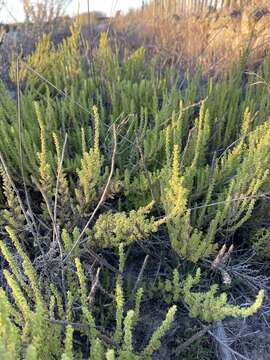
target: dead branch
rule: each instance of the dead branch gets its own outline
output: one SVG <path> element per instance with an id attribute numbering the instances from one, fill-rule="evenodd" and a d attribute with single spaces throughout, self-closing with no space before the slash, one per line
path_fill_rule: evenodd
<path id="1" fill-rule="evenodd" d="M 223 325 L 221 321 L 218 321 L 217 324 L 218 328 L 218 332 L 216 336 L 212 331 L 208 330 L 208 333 L 217 341 L 219 345 L 219 349 L 221 354 L 221 358 L 224 360 L 233 360 L 232 355 L 233 354 L 239 357 L 244 360 L 251 360 L 238 352 L 232 349 L 226 342 L 228 341 L 225 333 Z"/>
<path id="2" fill-rule="evenodd" d="M 207 325 L 209 326 L 206 326 L 198 332 L 195 334 L 190 338 L 180 345 L 174 350 L 174 354 L 178 355 L 182 352 L 183 352 L 194 342 L 198 340 L 203 336 L 211 329 L 212 325 Z M 224 358 L 223 360 L 225 360 Z"/>
<path id="3" fill-rule="evenodd" d="M 88 297 L 90 307 L 94 302 L 95 296 L 97 289 L 99 286 L 99 281 L 100 267 L 99 267 L 96 273 L 95 278 L 92 285 L 90 293 Z"/>
<path id="4" fill-rule="evenodd" d="M 149 255 L 147 254 L 142 265 L 141 269 L 136 282 L 134 287 L 132 293 L 135 293 L 139 285 L 139 283 L 140 283 L 145 269 L 149 258 Z"/>

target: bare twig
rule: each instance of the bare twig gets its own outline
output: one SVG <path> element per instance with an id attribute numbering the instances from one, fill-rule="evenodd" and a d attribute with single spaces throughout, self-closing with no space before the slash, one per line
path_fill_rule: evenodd
<path id="1" fill-rule="evenodd" d="M 112 3 L 110 14 L 110 19 L 107 30 L 107 37 L 109 33 L 109 32 L 111 28 L 113 16 L 113 12 L 115 11 L 118 1 L 119 0 L 113 0 Z"/>
<path id="2" fill-rule="evenodd" d="M 191 140 L 192 132 L 194 131 L 194 127 L 190 129 L 187 140 L 183 153 L 181 163 L 180 165 L 181 169 L 183 168 L 186 154 Z"/>
<path id="3" fill-rule="evenodd" d="M 54 208 L 53 217 L 53 223 L 56 224 L 57 218 L 57 210 L 58 194 L 58 190 L 59 186 L 60 178 L 61 173 L 64 159 L 64 155 L 67 142 L 67 133 L 65 136 L 64 143 L 63 147 L 60 161 L 58 165 L 58 170 L 56 183 L 55 194 Z M 55 231 L 56 230 L 54 226 L 53 235 L 53 241 L 55 237 L 59 237 L 59 233 L 58 235 Z M 63 256 L 61 246 L 61 244 L 59 244 L 59 248 L 61 257 Z"/>
<path id="4" fill-rule="evenodd" d="M 221 344 L 223 348 L 225 348 L 231 353 L 238 356 L 239 357 L 244 360 L 252 360 L 248 358 L 236 351 L 231 348 L 231 347 L 221 340 L 209 330 L 208 331 L 208 332 L 217 342 Z"/>
<path id="5" fill-rule="evenodd" d="M 117 269 L 113 266 L 103 257 L 95 253 L 92 249 L 88 248 L 83 250 L 91 256 L 101 265 L 108 268 L 108 269 L 117 274 L 119 274 L 119 270 Z"/>
<path id="6" fill-rule="evenodd" d="M 90 307 L 94 302 L 95 296 L 97 289 L 99 286 L 99 278 L 100 270 L 101 268 L 99 267 L 96 273 L 96 275 L 92 285 L 90 293 L 88 297 Z"/>
<path id="7" fill-rule="evenodd" d="M 56 237 L 56 239 L 58 244 L 60 256 L 61 264 L 62 285 L 63 287 L 64 293 L 65 295 L 65 277 L 63 263 L 63 251 L 60 236 L 59 226 L 57 224 L 57 212 L 58 192 L 61 174 L 63 165 L 65 151 L 67 142 L 67 133 L 65 136 L 62 152 L 60 161 L 58 165 L 57 180 L 56 179 L 55 198 L 54 205 L 53 222 L 54 226 L 53 227 L 53 243 Z"/>
<path id="8" fill-rule="evenodd" d="M 139 285 L 139 283 L 140 283 L 145 269 L 149 258 L 149 255 L 147 254 L 142 265 L 141 269 L 136 282 L 132 292 L 135 293 Z"/>
<path id="9" fill-rule="evenodd" d="M 209 98 L 207 97 L 197 102 L 187 106 L 182 109 L 183 112 L 185 112 L 195 107 L 199 106 Z"/>
<path id="10" fill-rule="evenodd" d="M 3 2 L 2 4 L 3 6 L 6 10 L 6 11 L 11 18 L 15 23 L 19 23 L 18 19 L 15 17 L 14 16 L 13 12 L 11 12 L 9 8 L 6 3 L 7 2 Z"/>
<path id="11" fill-rule="evenodd" d="M 270 194 L 268 191 L 267 193 L 263 193 L 258 195 L 250 196 L 243 196 L 238 198 L 234 198 L 230 200 L 230 203 L 235 203 L 233 202 L 240 201 L 250 199 L 257 199 L 268 196 Z M 211 204 L 200 205 L 189 209 L 192 211 L 199 209 L 205 208 L 206 207 L 210 207 L 219 205 L 224 204 L 228 201 L 227 200 L 221 201 L 210 203 Z"/>
<path id="12" fill-rule="evenodd" d="M 174 350 L 174 354 L 178 355 L 180 353 L 186 350 L 191 344 L 199 339 L 203 336 L 210 330 L 212 325 L 208 325 L 208 326 L 203 327 L 203 329 L 202 329 L 198 332 L 192 336 L 190 338 L 180 345 Z"/>
<path id="13" fill-rule="evenodd" d="M 223 345 L 228 343 L 228 339 L 222 321 L 217 321 L 217 323 L 215 325 L 215 330 L 217 339 L 220 339 L 218 340 L 216 349 L 218 353 L 218 357 L 222 358 L 224 360 L 233 360 L 232 353 L 228 348 Z"/>

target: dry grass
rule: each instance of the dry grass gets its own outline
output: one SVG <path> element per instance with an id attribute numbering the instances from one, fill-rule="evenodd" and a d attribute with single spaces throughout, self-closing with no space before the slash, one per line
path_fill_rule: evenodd
<path id="1" fill-rule="evenodd" d="M 115 28 L 126 40 L 126 45 L 132 48 L 143 46 L 155 53 L 161 54 L 165 64 L 170 63 L 175 63 L 190 67 L 202 66 L 207 74 L 219 73 L 229 67 L 232 62 L 237 60 L 243 51 L 249 47 L 250 49 L 250 64 L 255 64 L 261 61 L 269 50 L 270 46 L 270 2 L 257 2 L 242 9 L 237 8 L 218 12 L 206 11 L 200 13 L 182 17 L 177 15 L 167 16 L 160 14 L 156 16 L 151 8 L 147 8 L 142 11 L 134 11 L 125 16 L 121 16 L 116 19 L 114 23 Z"/>

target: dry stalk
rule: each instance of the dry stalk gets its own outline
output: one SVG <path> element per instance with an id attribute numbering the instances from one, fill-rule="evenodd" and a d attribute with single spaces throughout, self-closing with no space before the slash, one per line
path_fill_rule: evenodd
<path id="1" fill-rule="evenodd" d="M 95 297 L 96 292 L 99 287 L 99 276 L 101 268 L 99 267 L 96 273 L 95 278 L 92 285 L 89 296 L 88 295 L 89 305 L 91 306 L 93 305 Z"/>
<path id="2" fill-rule="evenodd" d="M 194 342 L 198 340 L 203 336 L 211 329 L 212 325 L 207 325 L 209 326 L 204 326 L 201 330 L 192 336 L 190 338 L 180 345 L 174 350 L 174 354 L 178 355 L 183 352 Z"/>
<path id="3" fill-rule="evenodd" d="M 227 360 L 231 360 L 232 358 L 232 354 L 235 355 L 244 360 L 251 360 L 238 352 L 232 349 L 226 342 L 227 342 L 227 338 L 224 339 L 224 338 L 221 339 L 212 332 L 209 330 L 208 329 L 208 333 L 217 341 L 220 346 L 223 355 L 222 359 Z M 220 326 L 222 326 L 221 324 Z"/>
<path id="4" fill-rule="evenodd" d="M 142 279 L 143 274 L 147 264 L 149 257 L 149 255 L 147 254 L 144 260 L 139 274 L 136 282 L 132 292 L 134 294 L 136 291 Z"/>

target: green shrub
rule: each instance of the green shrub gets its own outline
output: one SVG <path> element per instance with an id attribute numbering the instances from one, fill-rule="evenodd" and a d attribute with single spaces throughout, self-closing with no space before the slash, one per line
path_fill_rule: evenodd
<path id="1" fill-rule="evenodd" d="M 191 275 L 199 262 L 215 254 L 219 240 L 226 239 L 244 226 L 255 212 L 255 206 L 263 193 L 269 190 L 270 136 L 270 102 L 267 88 L 253 82 L 244 78 L 245 56 L 218 83 L 210 78 L 207 84 L 199 72 L 193 75 L 186 73 L 183 81 L 174 67 L 162 68 L 158 57 L 148 59 L 144 48 L 129 54 L 126 49 L 112 47 L 106 34 L 101 34 L 99 46 L 93 50 L 92 61 L 88 65 L 80 45 L 80 28 L 74 24 L 71 36 L 56 48 L 47 36 L 41 39 L 33 54 L 20 63 L 19 74 L 15 61 L 10 70 L 11 79 L 15 82 L 18 74 L 21 89 L 20 96 L 21 114 L 17 114 L 16 104 L 2 83 L 0 89 L 1 206 L 0 221 L 2 237 L 0 248 L 4 261 L 4 279 L 0 293 L 0 349 L 7 359 L 50 359 L 57 358 L 68 359 L 89 357 L 93 359 L 149 359 L 161 345 L 160 340 L 169 330 L 176 316 L 176 305 L 182 300 L 189 308 L 190 315 L 211 323 L 229 316 L 250 316 L 259 309 L 263 300 L 263 291 L 259 293 L 253 305 L 244 309 L 228 303 L 225 293 L 217 294 L 219 288 L 215 285 L 204 291 L 193 291 L 200 279 L 200 272 Z M 172 282 L 169 278 L 155 300 L 171 303 L 165 319 L 145 342 L 145 348 L 135 346 L 136 329 L 140 324 L 143 289 L 135 291 L 143 273 L 143 266 L 132 292 L 127 286 L 124 247 L 133 262 L 138 253 L 137 247 L 149 253 L 161 253 L 161 265 L 172 270 L 181 260 L 186 270 L 183 274 L 175 271 Z M 269 57 L 257 72 L 269 82 Z M 264 234 L 255 241 L 258 247 L 266 246 L 268 239 Z M 119 246 L 119 268 L 115 269 L 115 260 Z M 83 339 L 86 346 L 78 346 L 75 338 Z M 116 129 L 116 144 L 111 129 Z"/>
<path id="2" fill-rule="evenodd" d="M 2 242 L 0 246 L 3 254 L 10 267 L 14 271 L 13 275 L 9 270 L 4 270 L 4 275 L 9 288 L 12 292 L 12 303 L 3 289 L 0 290 L 0 318 L 1 322 L 0 339 L 2 354 L 5 358 L 19 359 L 21 355 L 27 359 L 51 359 L 56 358 L 73 359 L 73 341 L 75 320 L 72 315 L 75 311 L 73 304 L 80 302 L 80 313 L 75 315 L 80 317 L 80 335 L 86 337 L 90 347 L 90 359 L 104 359 L 113 354 L 120 359 L 150 359 L 152 354 L 161 346 L 160 340 L 171 327 L 176 313 L 176 306 L 172 306 L 168 311 L 165 319 L 160 326 L 153 334 L 145 348 L 139 353 L 134 352 L 133 345 L 133 329 L 138 322 L 140 305 L 142 297 L 142 288 L 137 291 L 135 306 L 135 310 L 128 310 L 125 316 L 123 288 L 121 274 L 117 278 L 115 291 L 116 323 L 115 334 L 113 339 L 104 336 L 98 329 L 93 313 L 89 306 L 88 283 L 83 266 L 79 258 L 75 258 L 75 263 L 77 279 L 73 278 L 78 284 L 75 292 L 71 291 L 66 294 L 60 294 L 57 289 L 53 287 L 40 289 L 37 279 L 37 274 L 28 257 L 22 249 L 15 235 L 11 230 L 7 229 L 13 242 L 23 261 L 23 267 L 24 275 L 18 273 L 13 263 L 12 256 Z M 122 249 L 120 252 L 119 271 L 123 271 L 124 262 Z M 61 338 L 61 329 L 63 325 L 66 326 L 64 345 Z M 26 276 L 30 286 L 25 284 Z M 115 349 L 110 348 L 113 344 Z M 73 284 L 65 284 L 68 286 Z"/>

